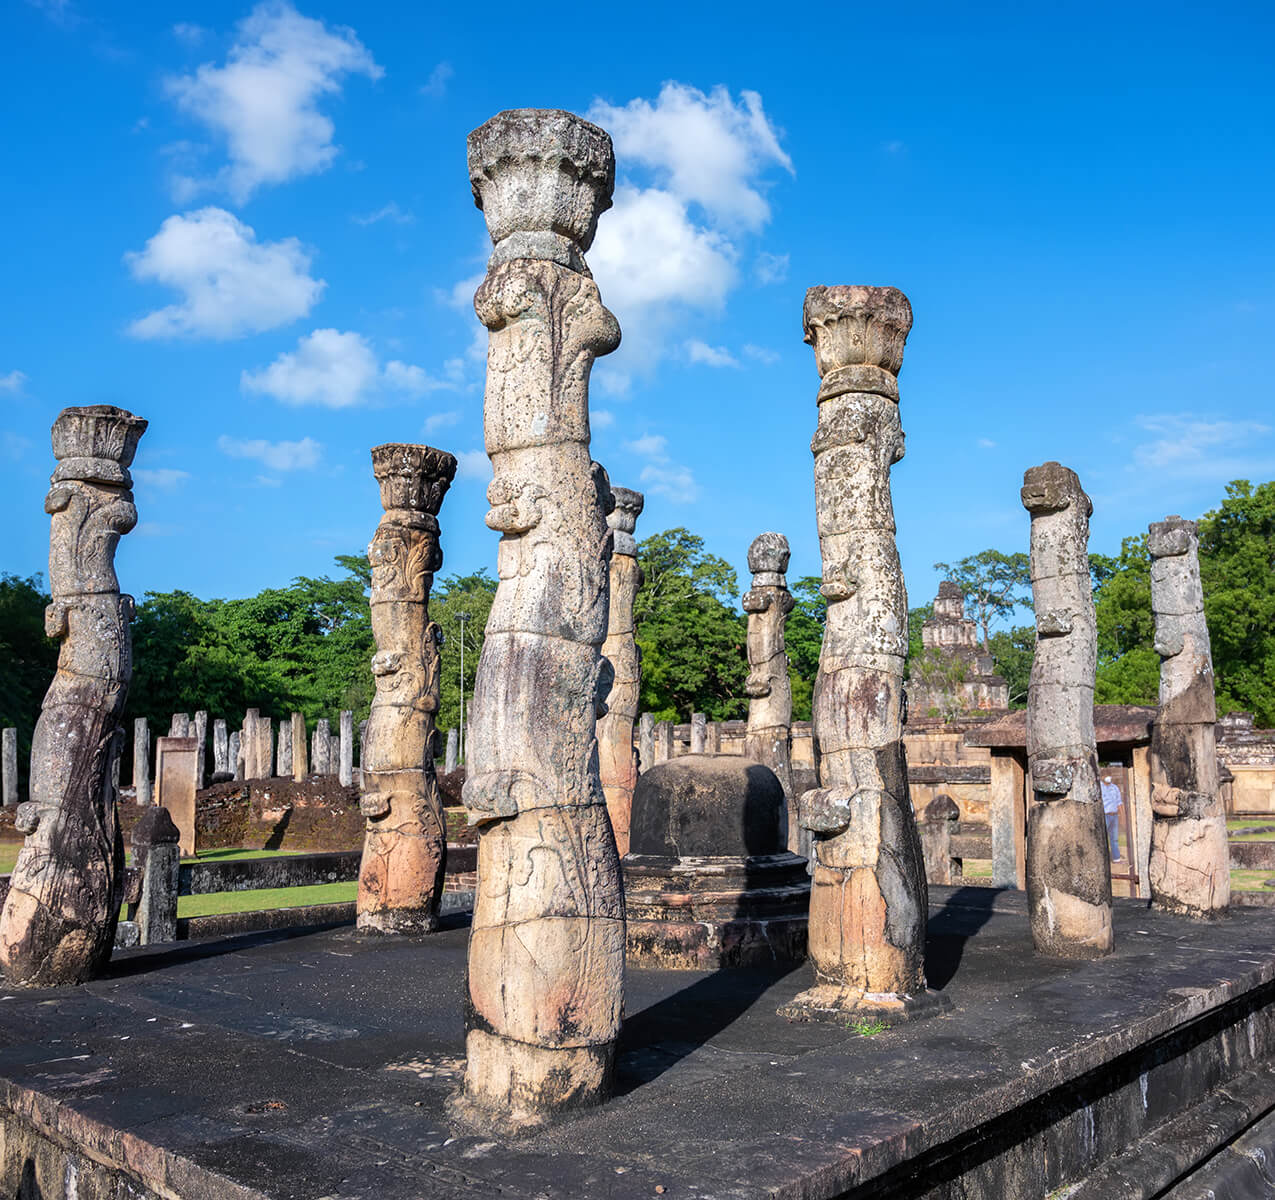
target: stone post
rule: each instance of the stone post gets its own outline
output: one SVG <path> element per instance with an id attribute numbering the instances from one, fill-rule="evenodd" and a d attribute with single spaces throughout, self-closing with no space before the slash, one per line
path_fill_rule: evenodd
<path id="1" fill-rule="evenodd" d="M 803 322 L 822 382 L 818 394 L 818 425 L 813 440 L 816 516 L 823 563 L 821 591 L 829 605 L 813 701 L 813 730 L 819 746 L 819 786 L 798 798 L 800 825 L 815 835 L 809 941 L 817 985 L 780 1010 L 789 1017 L 844 1021 L 848 1012 L 915 1015 L 937 1002 L 924 983 L 924 950 L 928 897 L 921 845 L 909 794 L 902 733 L 904 663 L 907 646 L 907 601 L 895 540 L 889 469 L 904 453 L 896 378 L 913 315 L 906 297 L 893 287 L 814 287 L 806 293 Z"/>
<path id="2" fill-rule="evenodd" d="M 1159 708 L 1152 732 L 1151 763 L 1153 821 L 1149 871 L 1152 900 L 1156 907 L 1196 917 L 1210 917 L 1226 911 L 1230 900 L 1229 854 L 1224 807 L 1219 794 L 1215 729 L 1216 713 L 1210 638 L 1204 615 L 1196 524 L 1174 515 L 1150 526 L 1147 545 L 1151 561 L 1151 598 L 1156 627 L 1155 648 L 1161 659 Z"/>
<path id="3" fill-rule="evenodd" d="M 185 737 L 190 736 L 190 727 L 191 721 L 188 713 L 174 713 L 171 718 L 168 737 Z"/>
<path id="4" fill-rule="evenodd" d="M 130 839 L 133 853 L 133 866 L 141 872 L 142 882 L 140 899 L 135 916 L 141 945 L 177 941 L 177 913 L 180 863 L 180 833 L 166 808 L 155 806 L 141 816 L 135 826 Z"/>
<path id="5" fill-rule="evenodd" d="M 785 580 L 791 551 L 784 535 L 768 531 L 755 538 L 748 550 L 748 567 L 753 574 L 752 587 L 742 596 L 742 607 L 748 615 L 747 638 L 749 673 L 745 686 L 749 706 L 744 755 L 773 769 L 783 788 L 788 808 L 787 849 L 810 859 L 812 855 L 812 835 L 798 823 L 794 809 L 790 755 L 792 698 L 785 642 L 785 624 L 795 604 Z"/>
<path id="6" fill-rule="evenodd" d="M 359 755 L 359 761 L 360 787 L 361 785 L 361 778 L 366 758 L 366 741 L 368 721 L 369 720 L 365 719 L 359 722 L 358 729 Z"/>
<path id="7" fill-rule="evenodd" d="M 341 710 L 339 717 L 339 744 L 338 749 L 339 763 L 338 770 L 339 782 L 344 786 L 353 786 L 353 714 L 351 710 Z"/>
<path id="8" fill-rule="evenodd" d="M 294 782 L 304 782 L 308 775 L 307 746 L 307 737 L 306 724 L 302 714 L 294 712 L 291 716 L 292 771 Z"/>
<path id="9" fill-rule="evenodd" d="M 1096 625 L 1087 547 L 1092 506 L 1074 471 L 1051 461 L 1025 472 L 1021 501 L 1031 515 L 1031 572 L 1037 636 L 1029 689 L 1026 730 L 1031 794 L 1026 830 L 1026 876 L 1030 925 L 1037 952 L 1067 958 L 1096 958 L 1114 949 L 1109 858 L 1099 783 L 1093 709 L 1096 656 Z"/>
<path id="10" fill-rule="evenodd" d="M 234 731 L 229 736 L 229 743 L 228 747 L 230 759 L 232 763 L 233 777 L 235 781 L 241 781 L 245 779 L 244 762 L 243 736 L 242 731 Z"/>
<path id="11" fill-rule="evenodd" d="M 963 860 L 951 857 L 951 840 L 960 816 L 959 807 L 948 795 L 939 795 L 929 803 L 918 821 L 928 883 L 938 885 L 958 885 L 963 879 Z"/>
<path id="12" fill-rule="evenodd" d="M 454 727 L 449 730 L 447 735 L 444 768 L 445 773 L 449 774 L 456 770 L 457 766 L 458 740 L 458 730 Z"/>
<path id="13" fill-rule="evenodd" d="M 470 178 L 496 248 L 474 305 L 489 334 L 484 438 L 494 469 L 487 525 L 500 534 L 497 593 L 489 618 L 471 704 L 463 801 L 480 830 L 477 891 L 469 951 L 467 1068 L 457 1112 L 485 1128 L 531 1126 L 560 1111 L 597 1103 L 608 1096 L 623 999 L 625 924 L 619 861 L 598 773 L 595 726 L 607 683 L 601 653 L 608 619 L 611 494 L 606 474 L 589 456 L 588 381 L 593 359 L 619 345 L 619 324 L 603 304 L 583 258 L 614 186 L 614 157 L 607 133 L 571 114 L 554 110 L 519 110 L 501 113 L 469 136 Z"/>
<path id="14" fill-rule="evenodd" d="M 15 727 L 7 727 L 3 731 L 0 747 L 0 775 L 2 773 L 3 807 L 16 807 L 18 803 L 18 772 L 17 731 Z"/>
<path id="15" fill-rule="evenodd" d="M 722 726 L 720 721 L 708 722 L 706 734 L 706 753 L 710 755 L 720 754 L 722 750 Z"/>
<path id="16" fill-rule="evenodd" d="M 253 708 L 246 710 L 240 733 L 240 752 L 243 758 L 243 778 L 248 780 L 260 778 L 258 763 L 257 736 L 257 724 L 260 710 Z"/>
<path id="17" fill-rule="evenodd" d="M 293 745 L 290 721 L 280 720 L 276 754 L 275 777 L 291 779 L 293 775 L 292 754 Z"/>
<path id="18" fill-rule="evenodd" d="M 329 719 L 324 718 L 317 720 L 313 741 L 312 764 L 313 774 L 322 776 L 331 774 L 331 737 Z"/>
<path id="19" fill-rule="evenodd" d="M 207 742 L 207 727 L 208 715 L 206 711 L 200 710 L 195 713 L 192 722 L 191 733 L 196 739 L 198 743 L 197 774 L 197 789 L 203 789 L 205 785 Z"/>
<path id="20" fill-rule="evenodd" d="M 136 718 L 134 722 L 133 755 L 133 781 L 135 792 L 135 803 L 140 806 L 151 805 L 152 797 L 150 766 L 150 746 L 149 727 L 145 718 Z"/>
<path id="21" fill-rule="evenodd" d="M 652 713 L 642 713 L 639 719 L 638 752 L 638 767 L 639 773 L 644 770 L 648 770 L 655 765 L 655 723 Z"/>
<path id="22" fill-rule="evenodd" d="M 690 754 L 706 754 L 707 738 L 707 718 L 705 713 L 692 713 L 690 725 Z"/>
<path id="23" fill-rule="evenodd" d="M 361 771 L 361 809 L 367 820 L 357 901 L 358 929 L 383 933 L 428 933 L 437 927 L 445 867 L 446 825 L 434 767 L 434 717 L 439 705 L 441 674 L 441 629 L 429 619 L 428 600 L 434 574 L 442 565 L 437 516 L 458 464 L 452 455 L 423 445 L 389 444 L 376 447 L 370 452 L 384 512 L 368 550 L 371 567 L 371 618 L 377 649 L 371 664 L 377 689 L 371 706 Z M 342 781 L 352 777 L 353 716 L 347 711 L 341 713 L 340 768 Z"/>
<path id="24" fill-rule="evenodd" d="M 272 778 L 274 774 L 274 728 L 273 719 L 269 717 L 260 717 L 257 722 L 256 729 L 256 736 L 259 778 L 266 779 Z"/>
<path id="25" fill-rule="evenodd" d="M 123 867 L 123 846 L 111 781 L 124 736 L 120 722 L 132 673 L 130 624 L 134 609 L 133 598 L 120 593 L 113 560 L 119 541 L 137 522 L 128 469 L 147 422 L 121 409 L 106 405 L 64 409 L 52 426 L 52 448 L 58 462 L 44 505 L 51 518 L 49 577 L 51 600 L 45 615 L 45 633 L 61 642 L 56 674 L 46 694 L 34 732 L 30 764 L 29 800 L 18 806 L 14 827 L 25 836 L 0 917 L 0 964 L 10 984 L 44 987 L 84 982 L 105 964 L 111 953 L 118 916 L 117 882 Z"/>
<path id="26" fill-rule="evenodd" d="M 640 661 L 634 635 L 634 602 L 642 580 L 634 529 L 645 502 L 642 494 L 626 488 L 612 487 L 615 507 L 607 519 L 613 538 L 610 578 L 609 620 L 602 654 L 614 673 L 606 702 L 607 711 L 597 722 L 600 777 L 620 857 L 628 852 L 631 805 L 639 771 L 633 736 L 638 710 L 641 681 Z"/>
<path id="27" fill-rule="evenodd" d="M 168 738 L 156 739 L 156 780 L 155 803 L 167 811 L 180 833 L 180 846 L 183 854 L 193 857 L 196 853 L 196 745 L 194 737 Z"/>
<path id="28" fill-rule="evenodd" d="M 673 722 L 665 721 L 654 724 L 654 765 L 673 759 Z"/>
<path id="29" fill-rule="evenodd" d="M 213 776 L 221 781 L 233 776 L 233 770 L 230 759 L 228 730 L 224 719 L 216 719 L 213 724 L 212 744 L 213 750 Z"/>

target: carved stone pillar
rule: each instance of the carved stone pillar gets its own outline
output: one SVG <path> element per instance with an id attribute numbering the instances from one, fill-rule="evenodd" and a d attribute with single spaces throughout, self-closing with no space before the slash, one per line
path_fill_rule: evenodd
<path id="1" fill-rule="evenodd" d="M 1031 515 L 1031 572 L 1037 636 L 1029 689 L 1026 729 L 1031 794 L 1026 833 L 1026 877 L 1031 930 L 1038 953 L 1071 958 L 1097 958 L 1113 950 L 1110 867 L 1099 782 L 1093 712 L 1096 659 L 1096 625 L 1087 548 L 1091 503 L 1074 471 L 1051 461 L 1025 472 L 1021 501 Z"/>
<path id="2" fill-rule="evenodd" d="M 123 741 L 121 718 L 132 673 L 130 624 L 134 608 L 132 596 L 121 595 L 113 561 L 119 540 L 137 521 L 128 468 L 148 422 L 118 408 L 105 405 L 64 409 L 52 427 L 53 452 L 58 461 L 44 507 L 51 516 L 49 580 L 51 596 L 45 623 L 48 635 L 61 641 L 57 672 L 44 699 L 33 737 L 28 801 L 18 805 L 15 826 L 25 836 L 0 918 L 0 965 L 11 985 L 52 986 L 83 982 L 101 968 L 110 957 L 120 904 L 115 885 L 123 864 L 123 846 L 117 819 L 113 772 Z"/>
<path id="3" fill-rule="evenodd" d="M 620 857 L 628 853 L 630 813 L 638 775 L 638 763 L 634 740 L 634 729 L 638 714 L 641 679 L 639 654 L 634 637 L 634 602 L 642 580 L 634 535 L 635 523 L 644 506 L 644 495 L 626 488 L 612 487 L 615 507 L 607 519 L 613 535 L 613 550 L 610 567 L 610 596 L 608 628 L 602 654 L 614 671 L 605 714 L 597 723 L 600 777 Z"/>
<path id="4" fill-rule="evenodd" d="M 812 852 L 808 831 L 801 830 L 794 814 L 789 740 L 792 715 L 792 697 L 785 643 L 785 623 L 795 603 L 787 586 L 786 575 L 790 554 L 788 541 L 781 533 L 767 532 L 758 536 L 748 548 L 748 566 L 753 575 L 752 587 L 742 596 L 742 607 L 748 615 L 747 638 L 749 673 L 744 689 L 750 698 L 744 755 L 771 768 L 780 781 L 787 801 L 788 817 L 786 840 L 789 851 L 807 856 Z"/>
<path id="5" fill-rule="evenodd" d="M 848 1011 L 916 1016 L 941 1002 L 925 985 L 924 948 L 928 898 L 922 850 L 909 795 L 902 734 L 904 661 L 907 647 L 907 602 L 895 540 L 889 469 L 904 454 L 896 378 L 913 315 L 906 297 L 895 288 L 843 286 L 810 288 L 805 299 L 804 326 L 822 381 L 818 396 L 818 426 L 813 440 L 816 510 L 823 564 L 821 591 L 829 605 L 813 705 L 813 726 L 819 752 L 819 786 L 799 798 L 799 823 L 815 835 L 809 944 L 818 984 L 780 1011 L 794 1018 L 844 1020 Z"/>
<path id="6" fill-rule="evenodd" d="M 367 552 L 372 569 L 371 616 L 377 651 L 371 664 L 376 684 L 361 767 L 361 811 L 368 817 L 356 905 L 358 929 L 386 933 L 428 933 L 436 929 L 445 868 L 446 826 L 434 768 L 435 714 L 439 705 L 441 630 L 429 619 L 428 602 L 434 574 L 442 564 L 437 515 L 458 466 L 453 455 L 422 445 L 388 444 L 371 449 L 372 461 L 385 511 Z M 352 756 L 352 715 L 341 714 L 341 770 L 346 771 L 347 748 Z"/>
<path id="7" fill-rule="evenodd" d="M 556 1112 L 598 1102 L 608 1095 L 622 1005 L 625 942 L 623 897 L 615 843 L 599 777 L 596 722 L 609 676 L 600 653 L 608 621 L 610 483 L 589 452 L 588 382 L 593 359 L 619 345 L 619 324 L 603 304 L 583 258 L 614 185 L 614 156 L 607 133 L 571 114 L 549 109 L 504 111 L 469 136 L 470 181 L 496 247 L 474 305 L 490 334 L 484 418 L 486 447 L 494 468 L 487 525 L 500 534 L 497 588 L 474 686 L 463 798 L 472 822 L 479 825 L 478 886 L 469 950 L 467 1068 L 456 1112 L 487 1127 L 535 1125 Z"/>
<path id="8" fill-rule="evenodd" d="M 1151 598 L 1156 627 L 1155 648 L 1161 659 L 1159 709 L 1152 733 L 1151 762 L 1153 820 L 1149 872 L 1152 901 L 1158 907 L 1196 917 L 1211 917 L 1225 911 L 1230 901 L 1229 855 L 1224 807 L 1219 794 L 1215 732 L 1216 712 L 1210 641 L 1203 608 L 1196 525 L 1175 515 L 1150 526 L 1147 545 L 1151 560 Z"/>

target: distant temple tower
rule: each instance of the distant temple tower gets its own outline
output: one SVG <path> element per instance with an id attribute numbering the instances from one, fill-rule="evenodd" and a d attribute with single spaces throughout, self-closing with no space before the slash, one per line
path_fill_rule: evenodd
<path id="1" fill-rule="evenodd" d="M 945 714 L 956 708 L 963 712 L 1005 710 L 1009 707 L 1008 685 L 1005 679 L 995 674 L 993 657 L 978 644 L 976 622 L 965 617 L 963 593 L 954 581 L 942 581 L 933 606 L 933 616 L 922 626 L 922 642 L 931 669 L 914 664 L 908 686 L 910 714 L 924 717 L 935 709 Z"/>

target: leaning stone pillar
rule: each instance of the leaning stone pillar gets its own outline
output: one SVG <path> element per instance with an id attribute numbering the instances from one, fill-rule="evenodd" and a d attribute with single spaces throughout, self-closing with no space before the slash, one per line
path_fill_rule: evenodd
<path id="1" fill-rule="evenodd" d="M 613 534 L 613 551 L 610 568 L 610 596 L 608 630 L 602 653 L 615 672 L 607 699 L 607 713 L 597 722 L 600 776 L 620 857 L 628 852 L 631 805 L 638 774 L 638 765 L 634 742 L 634 728 L 638 713 L 641 680 L 639 656 L 634 634 L 634 602 L 642 580 L 634 535 L 635 523 L 644 506 L 644 495 L 626 488 L 612 487 L 616 507 L 607 519 Z"/>
<path id="2" fill-rule="evenodd" d="M 744 689 L 750 698 L 744 755 L 771 768 L 783 786 L 788 812 L 787 849 L 809 858 L 812 852 L 810 833 L 800 827 L 794 814 L 790 757 L 790 731 L 792 715 L 792 698 L 785 642 L 785 624 L 795 603 L 785 581 L 790 555 L 788 540 L 781 533 L 766 532 L 755 538 L 748 551 L 748 567 L 753 574 L 752 587 L 742 596 L 742 607 L 748 615 L 747 646 L 750 671 Z"/>
<path id="3" fill-rule="evenodd" d="M 10 984 L 37 986 L 71 985 L 88 979 L 109 960 L 119 911 L 116 883 L 123 866 L 123 845 L 117 818 L 113 770 L 124 740 L 121 719 L 131 675 L 132 596 L 121 595 L 113 561 L 119 540 L 137 521 L 128 468 L 148 422 L 119 408 L 103 406 L 64 409 L 52 426 L 53 451 L 58 461 L 44 505 L 51 518 L 49 583 L 52 597 L 45 619 L 46 634 L 61 641 L 57 672 L 44 699 L 33 737 L 28 801 L 18 806 L 15 826 L 25 836 L 0 918 L 0 963 Z"/>
<path id="4" fill-rule="evenodd" d="M 1038 953 L 1070 958 L 1095 958 L 1111 952 L 1113 944 L 1110 868 L 1099 781 L 1093 711 L 1096 658 L 1096 624 L 1088 557 L 1089 518 L 1093 508 L 1074 471 L 1051 461 L 1025 472 L 1021 501 L 1031 515 L 1030 559 L 1037 637 L 1029 688 L 1026 735 L 1031 794 L 1026 833 L 1026 878 L 1031 932 Z"/>
<path id="5" fill-rule="evenodd" d="M 440 628 L 429 619 L 428 600 L 434 574 L 442 564 L 437 515 L 458 466 L 453 455 L 422 445 L 388 444 L 373 448 L 371 454 L 384 512 L 370 546 L 372 627 L 378 649 L 371 664 L 376 683 L 361 766 L 361 809 L 367 820 L 357 901 L 358 929 L 383 933 L 425 933 L 437 928 L 446 852 L 446 826 L 434 768 L 435 715 L 440 699 Z M 353 714 L 341 713 L 341 773 L 352 774 Z"/>
<path id="6" fill-rule="evenodd" d="M 1152 812 L 1153 816 L 1149 874 L 1153 905 L 1195 917 L 1211 917 L 1225 911 L 1230 901 L 1229 855 L 1224 807 L 1219 792 L 1215 732 L 1216 710 L 1210 639 L 1203 608 L 1196 525 L 1175 515 L 1150 526 L 1147 544 L 1151 560 L 1151 598 L 1156 627 L 1155 648 L 1161 659 L 1159 706 L 1151 741 Z"/>
<path id="7" fill-rule="evenodd" d="M 533 1126 L 558 1112 L 598 1102 L 608 1096 L 622 1005 L 625 943 L 623 897 L 618 858 L 599 777 L 596 720 L 605 684 L 601 649 L 608 622 L 610 483 L 589 452 L 588 381 L 593 359 L 619 345 L 619 326 L 603 304 L 583 258 L 614 186 L 614 157 L 607 133 L 571 114 L 553 110 L 516 110 L 499 114 L 469 136 L 470 179 L 496 247 L 474 305 L 490 333 L 485 411 L 485 443 L 494 468 L 487 525 L 500 534 L 497 587 L 472 697 L 464 802 L 480 831 L 476 901 L 469 950 L 467 1068 L 458 1110 L 484 1125 Z"/>
<path id="8" fill-rule="evenodd" d="M 780 1011 L 793 1018 L 843 1020 L 847 1012 L 873 1012 L 898 1018 L 919 1014 L 937 1003 L 925 984 L 924 951 L 928 897 L 921 845 L 909 795 L 903 741 L 903 673 L 907 642 L 907 603 L 896 543 L 889 471 L 904 449 L 896 379 L 913 316 L 907 298 L 895 288 L 842 286 L 811 288 L 805 296 L 804 325 L 822 381 L 818 396 L 818 425 L 813 441 L 816 511 L 823 565 L 821 590 L 829 605 L 813 703 L 813 725 L 819 748 L 819 786 L 799 797 L 799 823 L 815 835 L 809 942 L 817 983 Z"/>

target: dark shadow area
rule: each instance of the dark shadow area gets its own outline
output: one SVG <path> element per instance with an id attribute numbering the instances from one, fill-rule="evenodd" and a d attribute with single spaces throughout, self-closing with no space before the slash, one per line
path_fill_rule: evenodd
<path id="1" fill-rule="evenodd" d="M 44 1194 L 37 1181 L 34 1161 L 28 1157 L 24 1162 L 21 1176 L 16 1194 L 16 1200 L 43 1200 Z"/>
<path id="2" fill-rule="evenodd" d="M 956 889 L 947 899 L 939 912 L 931 916 L 927 926 L 926 949 L 926 977 L 929 988 L 936 991 L 942 991 L 958 972 L 966 944 L 992 917 L 996 900 L 1006 889 L 963 886 Z"/>
<path id="3" fill-rule="evenodd" d="M 262 849 L 272 851 L 281 849 L 283 841 L 293 813 L 293 809 L 288 807 L 281 818 L 275 825 L 270 835 L 263 844 Z"/>
<path id="4" fill-rule="evenodd" d="M 791 963 L 768 967 L 723 969 L 694 982 L 670 996 L 624 1019 L 617 1049 L 616 1076 L 616 1096 L 622 1096 L 655 1079 L 716 1036 L 747 1012 L 770 988 L 804 964 Z"/>

